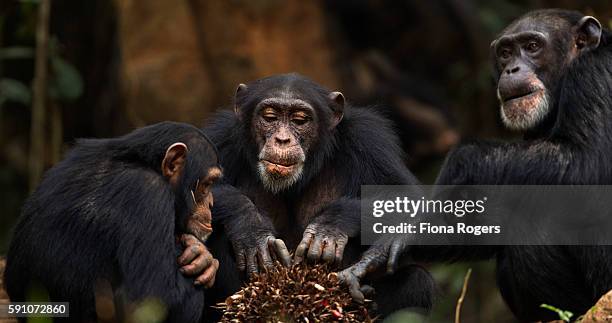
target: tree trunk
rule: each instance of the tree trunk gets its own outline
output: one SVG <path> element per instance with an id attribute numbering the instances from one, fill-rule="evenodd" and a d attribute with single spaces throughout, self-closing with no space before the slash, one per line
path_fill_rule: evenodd
<path id="1" fill-rule="evenodd" d="M 47 95 L 47 55 L 48 49 L 49 27 L 50 0 L 41 0 L 39 6 L 37 27 L 36 34 L 36 45 L 35 74 L 33 84 L 33 98 L 31 122 L 30 148 L 29 165 L 29 187 L 31 191 L 36 187 L 42 176 L 44 170 L 45 160 L 44 148 L 45 138 L 45 106 Z"/>

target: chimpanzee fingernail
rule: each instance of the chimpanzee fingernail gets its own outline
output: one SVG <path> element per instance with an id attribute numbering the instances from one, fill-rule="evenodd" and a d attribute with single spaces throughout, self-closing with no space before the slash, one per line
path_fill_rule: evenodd
<path id="1" fill-rule="evenodd" d="M 184 268 L 180 268 L 179 270 L 183 275 L 185 273 L 185 269 Z"/>
<path id="2" fill-rule="evenodd" d="M 194 283 L 195 286 L 199 286 L 203 284 L 201 282 L 196 280 Z"/>

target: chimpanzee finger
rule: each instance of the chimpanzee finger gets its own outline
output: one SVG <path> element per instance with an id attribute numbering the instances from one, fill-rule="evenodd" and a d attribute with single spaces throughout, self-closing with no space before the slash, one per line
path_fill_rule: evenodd
<path id="1" fill-rule="evenodd" d="M 202 254 L 204 250 L 204 246 L 199 244 L 195 244 L 188 246 L 187 247 L 179 257 L 178 260 L 178 264 L 182 266 L 184 266 L 190 263 L 195 259 Z"/>
<path id="2" fill-rule="evenodd" d="M 272 260 L 268 246 L 267 242 L 266 244 L 258 247 L 257 255 L 259 264 L 260 264 L 262 268 L 269 268 L 273 266 L 273 260 Z"/>
<path id="3" fill-rule="evenodd" d="M 387 262 L 387 273 L 390 274 L 394 273 L 396 271 L 397 267 L 398 260 L 401 249 L 399 244 L 397 243 L 392 243 L 389 252 L 389 256 Z"/>
<path id="4" fill-rule="evenodd" d="M 349 292 L 355 302 L 359 303 L 363 303 L 365 299 L 364 294 L 361 292 L 359 278 L 354 275 L 349 268 L 339 273 L 338 272 L 338 277 L 341 282 L 349 288 Z"/>
<path id="5" fill-rule="evenodd" d="M 294 258 L 294 264 L 298 264 L 302 262 L 305 256 L 305 254 L 309 247 L 313 238 L 313 234 L 309 233 L 305 234 L 302 240 L 296 249 L 296 250 Z"/>
<path id="6" fill-rule="evenodd" d="M 254 249 L 249 249 L 246 254 L 246 269 L 248 274 L 251 275 L 253 274 L 258 273 L 258 266 L 257 251 Z"/>
<path id="7" fill-rule="evenodd" d="M 289 267 L 291 264 L 291 257 L 289 252 L 283 240 L 279 239 L 272 239 L 274 240 L 269 240 L 268 243 L 277 259 L 278 260 L 286 267 Z"/>
<path id="8" fill-rule="evenodd" d="M 181 268 L 183 273 L 187 275 L 194 275 L 199 274 L 210 266 L 214 259 L 209 252 L 205 252 L 189 264 Z"/>
<path id="9" fill-rule="evenodd" d="M 180 237 L 180 241 L 183 246 L 186 247 L 200 242 L 194 235 L 185 233 L 187 234 L 181 234 Z"/>
<path id="10" fill-rule="evenodd" d="M 210 266 L 205 270 L 203 274 L 198 277 L 194 282 L 194 286 L 195 284 L 197 286 L 202 285 L 206 288 L 211 288 L 214 283 L 216 275 L 219 265 L 219 263 L 217 259 L 213 259 Z"/>
<path id="11" fill-rule="evenodd" d="M 375 294 L 375 290 L 372 286 L 368 285 L 364 285 L 360 287 L 360 290 L 363 295 L 369 298 L 372 298 Z"/>
<path id="12" fill-rule="evenodd" d="M 328 263 L 333 263 L 335 258 L 336 250 L 336 243 L 332 240 L 334 239 L 327 238 L 323 239 L 323 247 L 321 259 L 325 262 Z"/>
<path id="13" fill-rule="evenodd" d="M 178 259 L 179 265 L 185 265 L 189 263 L 199 255 L 203 252 L 204 246 L 197 238 L 190 234 L 182 234 L 180 237 L 180 241 L 182 245 L 183 245 L 185 249 L 181 255 Z"/>
<path id="14" fill-rule="evenodd" d="M 246 270 L 246 258 L 244 250 L 241 250 L 236 253 L 236 264 L 238 268 L 239 271 L 242 272 Z"/>
<path id="15" fill-rule="evenodd" d="M 311 244 L 307 254 L 307 259 L 312 262 L 316 262 L 317 261 L 321 258 L 322 251 L 322 244 L 323 246 L 322 240 L 319 236 L 315 236 L 313 241 Z"/>
<path id="16" fill-rule="evenodd" d="M 209 281 L 208 284 L 205 285 L 205 288 L 210 288 L 214 285 L 216 278 L 216 274 L 218 270 L 220 265 L 218 260 L 216 258 L 213 263 L 214 269 L 215 267 L 214 273 L 212 277 Z"/>
<path id="17" fill-rule="evenodd" d="M 346 246 L 347 242 L 348 241 L 338 241 L 336 246 L 335 261 L 334 263 L 338 266 L 341 266 L 342 264 L 344 250 Z"/>

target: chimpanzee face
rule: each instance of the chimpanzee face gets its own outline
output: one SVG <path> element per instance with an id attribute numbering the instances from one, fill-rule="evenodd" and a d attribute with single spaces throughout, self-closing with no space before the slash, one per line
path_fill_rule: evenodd
<path id="1" fill-rule="evenodd" d="M 199 180 L 196 184 L 195 190 L 192 191 L 192 196 L 195 206 L 192 214 L 188 218 L 186 227 L 188 232 L 192 234 L 204 243 L 212 232 L 212 216 L 211 211 L 214 202 L 213 195 L 211 191 L 212 185 L 220 178 L 222 173 L 220 168 L 216 167 L 210 167 L 205 176 Z"/>
<path id="2" fill-rule="evenodd" d="M 499 38 L 492 42 L 491 47 L 496 69 L 499 76 L 498 80 L 497 95 L 501 105 L 501 116 L 504 123 L 507 127 L 517 130 L 527 130 L 532 129 L 545 119 L 550 112 L 556 101 L 560 79 L 569 63 L 583 52 L 597 47 L 601 36 L 601 26 L 595 18 L 588 16 L 584 17 L 573 25 L 566 19 L 557 15 L 536 12 L 518 20 L 505 29 Z"/>
<path id="3" fill-rule="evenodd" d="M 304 100 L 296 98 L 289 98 L 273 97 L 264 99 L 256 106 L 253 114 L 251 128 L 259 151 L 258 160 L 258 167 L 259 175 L 264 185 L 273 192 L 277 192 L 291 186 L 300 179 L 309 149 L 318 141 L 318 120 L 316 112 L 312 105 Z"/>
<path id="4" fill-rule="evenodd" d="M 188 185 L 189 179 L 192 175 L 190 172 L 196 172 L 192 169 L 187 169 L 187 155 L 189 154 L 187 145 L 181 142 L 177 142 L 168 147 L 161 166 L 163 175 L 167 178 L 170 185 L 177 192 L 184 192 L 184 188 L 188 188 L 190 201 L 182 201 L 188 205 L 194 206 L 189 208 L 189 215 L 187 216 L 185 230 L 204 242 L 212 232 L 212 224 L 211 209 L 213 205 L 213 196 L 211 189 L 213 183 L 221 177 L 222 173 L 221 169 L 217 166 L 206 165 L 206 163 L 202 163 L 194 158 L 196 168 L 206 167 L 196 173 L 205 174 L 197 180 L 195 185 L 191 188 L 183 187 Z M 181 199 L 181 195 L 177 195 L 177 199 Z"/>
<path id="5" fill-rule="evenodd" d="M 312 165 L 305 165 L 311 155 L 316 155 L 321 152 L 319 145 L 329 143 L 335 128 L 343 118 L 344 96 L 339 92 L 330 92 L 317 84 L 297 74 L 285 74 L 273 76 L 255 81 L 247 85 L 241 84 L 237 87 L 235 111 L 237 117 L 246 133 L 247 140 L 252 139 L 256 149 L 253 155 L 247 157 L 252 162 L 265 189 L 273 193 L 279 193 L 295 185 L 302 178 L 307 178 L 311 175 L 303 172 L 313 170 Z"/>

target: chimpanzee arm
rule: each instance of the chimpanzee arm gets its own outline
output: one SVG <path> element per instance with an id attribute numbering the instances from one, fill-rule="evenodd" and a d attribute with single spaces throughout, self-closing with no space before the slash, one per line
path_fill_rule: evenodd
<path id="1" fill-rule="evenodd" d="M 508 185 L 552 183 L 561 183 L 566 173 L 572 154 L 568 149 L 547 141 L 523 141 L 511 143 L 499 143 L 482 141 L 463 144 L 450 152 L 436 182 L 437 185 Z M 464 261 L 483 260 L 494 257 L 499 247 L 495 246 L 463 246 L 459 245 L 421 246 L 403 242 L 406 247 L 402 252 L 410 254 L 410 258 L 416 261 Z"/>
<path id="2" fill-rule="evenodd" d="M 295 258 L 297 262 L 301 261 L 306 257 L 310 260 L 315 261 L 319 259 L 333 263 L 340 264 L 344 250 L 349 238 L 357 237 L 360 233 L 361 224 L 360 199 L 362 185 L 415 185 L 419 182 L 410 172 L 405 165 L 402 151 L 399 145 L 399 141 L 387 120 L 375 113 L 370 109 L 356 108 L 349 111 L 338 128 L 339 143 L 333 166 L 335 177 L 330 180 L 343 192 L 343 196 L 322 208 L 305 229 L 302 240 L 296 249 Z"/>
<path id="3" fill-rule="evenodd" d="M 233 246 L 236 256 L 237 264 L 240 270 L 245 270 L 249 273 L 258 273 L 258 259 L 260 259 L 264 266 L 272 266 L 274 257 L 287 266 L 291 265 L 291 259 L 285 243 L 280 239 L 276 239 L 273 225 L 268 217 L 263 215 L 249 198 L 243 194 L 236 188 L 228 184 L 221 183 L 213 187 L 213 193 L 215 201 L 212 211 L 213 215 L 213 226 L 222 226 Z M 270 249 L 274 254 L 270 255 Z"/>
<path id="4" fill-rule="evenodd" d="M 537 141 L 535 142 L 501 143 L 481 142 L 464 144 L 450 152 L 438 178 L 436 185 L 485 185 L 541 183 L 562 181 L 572 155 L 570 151 L 564 150 L 559 146 L 549 142 Z M 363 299 L 359 281 L 369 273 L 386 268 L 388 273 L 393 273 L 400 264 L 416 261 L 464 261 L 488 259 L 494 257 L 499 248 L 498 246 L 421 245 L 412 240 L 411 236 L 406 235 L 394 238 L 383 237 L 366 251 L 359 262 L 341 272 L 340 277 L 349 287 L 353 296 L 357 299 Z"/>
<path id="5" fill-rule="evenodd" d="M 117 261 L 121 287 L 130 302 L 138 302 L 148 297 L 153 297 L 162 301 L 169 311 L 168 321 L 198 322 L 204 307 L 203 291 L 194 285 L 192 280 L 180 273 L 176 257 L 183 251 L 180 243 L 176 241 L 174 195 L 167 183 L 154 174 L 148 174 L 139 170 L 126 173 L 121 179 L 123 185 L 115 185 L 124 188 L 121 192 L 121 201 L 114 209 L 121 212 L 118 225 L 120 229 L 117 253 Z"/>
<path id="6" fill-rule="evenodd" d="M 571 148 L 547 141 L 524 141 L 512 143 L 483 142 L 465 143 L 450 152 L 436 182 L 437 185 L 523 185 L 549 183 L 563 183 L 567 170 L 575 152 Z"/>

